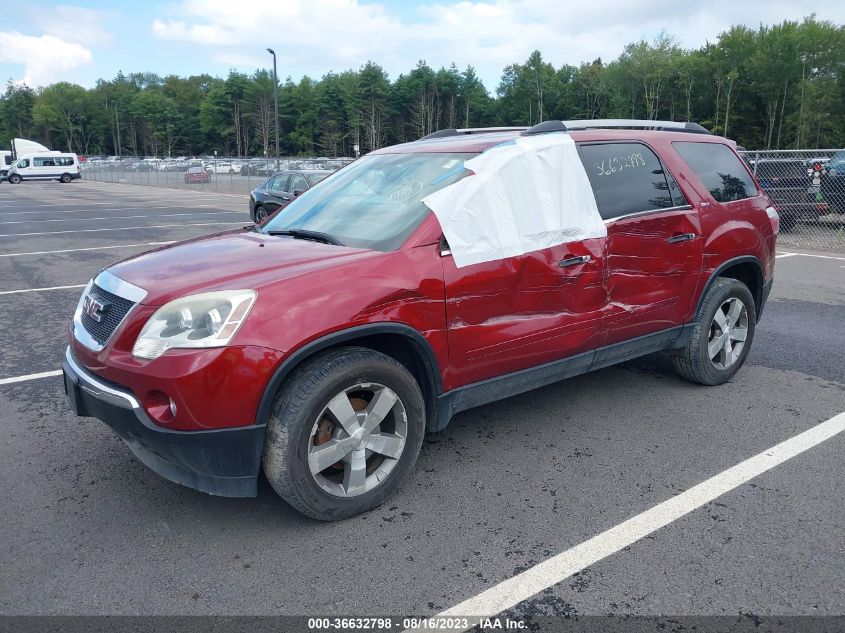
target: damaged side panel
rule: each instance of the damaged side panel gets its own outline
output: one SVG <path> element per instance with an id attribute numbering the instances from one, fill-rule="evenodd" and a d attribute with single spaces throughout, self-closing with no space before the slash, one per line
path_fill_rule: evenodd
<path id="1" fill-rule="evenodd" d="M 572 242 L 514 257 L 457 268 L 450 255 L 442 258 L 446 288 L 446 309 L 451 367 L 446 383 L 451 388 L 591 350 L 601 344 L 603 313 L 608 302 L 604 281 L 605 237 Z"/>
<path id="2" fill-rule="evenodd" d="M 697 211 L 691 207 L 617 219 L 608 224 L 607 253 L 608 290 L 610 298 L 606 324 L 608 332 L 605 344 L 611 344 L 683 324 L 687 320 L 700 278 L 702 263 L 702 250 L 701 227 Z"/>

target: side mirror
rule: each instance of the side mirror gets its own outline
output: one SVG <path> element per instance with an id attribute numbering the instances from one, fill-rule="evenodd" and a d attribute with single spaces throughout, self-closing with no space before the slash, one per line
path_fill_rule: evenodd
<path id="1" fill-rule="evenodd" d="M 304 192 L 305 191 L 307 190 L 303 189 L 295 189 L 293 193 L 294 196 L 298 196 Z"/>

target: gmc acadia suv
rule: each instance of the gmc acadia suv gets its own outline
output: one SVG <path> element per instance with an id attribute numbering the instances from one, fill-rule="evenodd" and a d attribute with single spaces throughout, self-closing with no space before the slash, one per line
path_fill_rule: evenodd
<path id="1" fill-rule="evenodd" d="M 99 417 L 124 439 L 138 459 L 167 479 L 219 496 L 254 496 L 261 467 L 272 487 L 297 510 L 322 521 L 346 518 L 381 504 L 413 469 L 425 432 L 442 431 L 455 413 L 646 354 L 666 350 L 681 377 L 709 386 L 728 381 L 744 363 L 772 283 L 778 216 L 728 139 L 712 136 L 694 123 L 603 121 L 546 122 L 529 129 L 443 130 L 421 140 L 372 152 L 313 187 L 264 224 L 169 245 L 113 264 L 90 281 L 77 305 L 63 367 L 66 393 L 76 415 Z M 601 235 L 459 267 L 443 226 L 423 198 L 476 175 L 464 162 L 540 135 L 569 135 L 574 158 L 565 171 L 580 172 Z M 557 177 L 539 171 L 536 177 L 509 184 L 503 201 L 519 211 L 520 189 L 542 194 Z"/>

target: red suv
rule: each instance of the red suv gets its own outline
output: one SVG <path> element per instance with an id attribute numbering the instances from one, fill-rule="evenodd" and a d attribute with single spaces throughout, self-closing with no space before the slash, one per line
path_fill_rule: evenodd
<path id="1" fill-rule="evenodd" d="M 89 282 L 76 309 L 63 368 L 67 395 L 76 414 L 97 417 L 119 434 L 143 463 L 170 480 L 219 496 L 254 496 L 261 467 L 272 487 L 297 510 L 322 521 L 346 518 L 382 503 L 414 467 L 425 431 L 442 431 L 454 413 L 649 353 L 668 351 L 682 377 L 708 386 L 727 382 L 744 363 L 772 283 L 778 216 L 727 139 L 708 135 L 697 124 L 625 121 L 548 122 L 522 130 L 444 130 L 419 141 L 374 151 L 308 190 L 268 223 L 166 246 L 112 265 Z M 576 215 L 587 223 L 571 232 L 568 224 Z"/>

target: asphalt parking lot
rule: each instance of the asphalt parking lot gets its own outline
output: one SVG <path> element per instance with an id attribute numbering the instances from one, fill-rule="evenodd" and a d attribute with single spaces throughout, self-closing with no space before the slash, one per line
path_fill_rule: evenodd
<path id="1" fill-rule="evenodd" d="M 109 263 L 164 243 L 248 224 L 245 196 L 84 182 L 0 184 L 0 521 L 0 614 L 430 615 L 442 612 L 599 535 L 718 474 L 845 411 L 845 255 L 785 251 L 778 257 L 775 284 L 746 365 L 731 383 L 711 389 L 675 378 L 663 357 L 652 357 L 587 375 L 458 415 L 446 431 L 427 438 L 415 472 L 391 501 L 371 512 L 340 523 L 320 524 L 293 511 L 262 481 L 257 499 L 219 499 L 167 482 L 137 462 L 122 442 L 96 419 L 71 417 L 58 375 L 36 376 L 60 368 L 68 322 L 85 282 Z M 507 611 L 517 619 L 598 615 L 675 616 L 719 615 L 740 617 L 845 615 L 845 471 L 842 467 L 845 433 L 838 433 L 602 558 L 585 565 Z"/>

